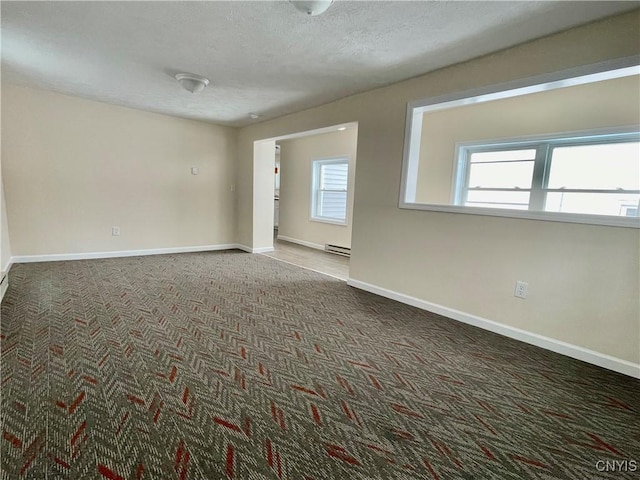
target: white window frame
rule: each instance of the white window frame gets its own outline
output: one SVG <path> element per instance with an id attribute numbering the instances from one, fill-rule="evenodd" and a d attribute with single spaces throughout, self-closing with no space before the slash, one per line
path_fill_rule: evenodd
<path id="1" fill-rule="evenodd" d="M 348 225 L 349 211 L 349 184 L 351 171 L 348 157 L 342 156 L 340 157 L 335 157 L 316 159 L 312 160 L 311 199 L 311 204 L 310 221 L 326 223 L 342 226 Z M 347 188 L 344 190 L 325 190 L 328 191 L 338 191 L 346 193 L 345 217 L 344 221 L 333 218 L 318 216 L 318 209 L 320 193 L 320 176 L 321 166 L 329 164 L 347 164 Z"/>
<path id="2" fill-rule="evenodd" d="M 633 228 L 640 228 L 640 218 L 525 210 L 473 207 L 449 204 L 418 203 L 416 196 L 423 114 L 427 112 L 467 105 L 559 88 L 585 84 L 606 79 L 637 74 L 640 70 L 640 55 L 631 56 L 568 69 L 455 93 L 441 95 L 408 102 L 407 107 L 401 182 L 398 207 L 404 209 L 525 219 Z M 634 126 L 637 132 L 639 126 Z"/>
<path id="3" fill-rule="evenodd" d="M 593 145 L 602 145 L 610 143 L 640 142 L 640 134 L 637 127 L 613 130 L 598 130 L 541 136 L 533 136 L 497 141 L 466 142 L 456 144 L 456 156 L 457 160 L 454 175 L 454 187 L 452 191 L 452 204 L 458 206 L 466 206 L 466 200 L 469 191 L 497 191 L 530 192 L 528 210 L 550 213 L 567 213 L 545 211 L 547 193 L 593 193 L 598 194 L 617 193 L 640 194 L 640 190 L 600 189 L 548 188 L 549 174 L 552 161 L 553 149 L 559 147 Z M 469 170 L 470 158 L 473 153 L 488 152 L 499 152 L 525 149 L 536 151 L 532 176 L 531 188 L 487 188 L 469 187 Z M 638 217 L 621 217 L 634 219 Z"/>

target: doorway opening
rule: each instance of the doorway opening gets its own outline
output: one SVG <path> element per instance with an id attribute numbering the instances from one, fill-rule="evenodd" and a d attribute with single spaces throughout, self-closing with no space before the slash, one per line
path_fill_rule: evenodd
<path id="1" fill-rule="evenodd" d="M 348 276 L 350 255 L 357 145 L 357 123 L 353 122 L 254 142 L 254 178 L 253 221 L 254 251 L 280 260 L 346 280 Z"/>

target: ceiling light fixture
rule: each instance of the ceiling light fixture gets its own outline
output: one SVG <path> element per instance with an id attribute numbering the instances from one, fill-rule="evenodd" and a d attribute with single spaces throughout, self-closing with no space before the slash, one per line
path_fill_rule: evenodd
<path id="1" fill-rule="evenodd" d="M 260 116 L 258 114 L 254 113 L 250 113 L 249 116 L 251 119 L 255 119 L 254 120 L 259 118 Z"/>
<path id="2" fill-rule="evenodd" d="M 292 5 L 299 11 L 307 15 L 311 16 L 315 16 L 319 15 L 323 13 L 330 7 L 334 0 L 289 0 Z"/>
<path id="3" fill-rule="evenodd" d="M 198 75 L 186 73 L 180 73 L 175 75 L 176 80 L 178 81 L 183 88 L 192 93 L 199 93 L 210 83 L 208 79 L 204 77 Z"/>
<path id="4" fill-rule="evenodd" d="M 342 131 L 346 130 L 346 127 L 342 127 L 338 128 L 338 131 Z"/>

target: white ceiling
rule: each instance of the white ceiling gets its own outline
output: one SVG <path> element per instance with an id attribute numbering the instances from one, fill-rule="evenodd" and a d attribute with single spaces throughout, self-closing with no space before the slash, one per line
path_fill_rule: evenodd
<path id="1" fill-rule="evenodd" d="M 389 2 L 337 1 L 321 16 L 311 17 L 301 14 L 286 1 L 178 2 L 2 2 L 2 82 L 38 87 L 130 107 L 223 124 L 239 126 L 290 113 L 395 82 L 587 22 L 636 8 L 638 2 L 542 2 L 538 1 L 476 2 L 395 1 Z M 180 71 L 208 76 L 212 84 L 196 96 L 182 89 L 172 77 Z M 250 120 L 249 112 L 260 113 L 260 120 Z"/>

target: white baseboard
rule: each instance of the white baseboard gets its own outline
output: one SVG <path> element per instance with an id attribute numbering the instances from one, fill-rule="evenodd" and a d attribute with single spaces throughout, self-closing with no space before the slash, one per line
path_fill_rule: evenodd
<path id="1" fill-rule="evenodd" d="M 274 247 L 273 246 L 271 247 L 265 247 L 253 248 L 251 253 L 263 253 L 272 252 L 274 251 Z"/>
<path id="2" fill-rule="evenodd" d="M 242 244 L 236 244 L 236 248 L 244 251 L 249 253 L 253 253 L 253 248 Z"/>
<path id="3" fill-rule="evenodd" d="M 324 250 L 325 249 L 324 245 L 322 245 L 302 240 L 296 239 L 290 237 L 278 235 L 277 239 L 280 240 L 288 242 L 293 243 L 312 248 L 320 250 Z"/>
<path id="4" fill-rule="evenodd" d="M 13 264 L 13 257 L 11 257 L 6 265 L 1 268 L 0 272 L 8 274 Z"/>
<path id="5" fill-rule="evenodd" d="M 346 283 L 353 287 L 363 290 L 388 298 L 434 313 L 468 324 L 536 346 L 592 364 L 607 369 L 636 378 L 640 378 L 640 365 L 605 354 L 514 327 L 509 326 L 467 313 L 380 287 L 357 280 L 349 278 Z"/>
<path id="6" fill-rule="evenodd" d="M 241 244 L 237 244 L 236 243 L 235 248 L 242 250 L 249 253 L 265 253 L 274 251 L 274 247 L 262 247 L 254 248 Z"/>
<path id="7" fill-rule="evenodd" d="M 74 253 L 66 254 L 56 254 L 12 256 L 8 266 L 7 271 L 13 263 L 26 263 L 77 260 L 139 256 L 180 253 L 200 252 L 239 249 L 251 253 L 262 253 L 274 251 L 274 247 L 269 247 L 253 248 L 245 245 L 235 244 L 204 245 L 200 246 L 175 247 L 151 249 L 131 250 L 99 252 Z"/>
<path id="8" fill-rule="evenodd" d="M 130 250 L 118 251 L 96 252 L 60 254 L 13 256 L 10 263 L 24 263 L 41 262 L 58 261 L 79 260 L 105 258 L 113 258 L 135 256 L 140 256 L 179 253 L 227 250 L 241 248 L 238 244 L 221 244 L 217 245 L 192 246 L 186 247 L 175 247 L 152 249 Z"/>
<path id="9" fill-rule="evenodd" d="M 9 281 L 8 270 L 6 274 L 3 272 L 0 276 L 0 282 L 1 280 L 0 287 L 0 303 L 3 298 L 8 288 Z"/>
<path id="10" fill-rule="evenodd" d="M 9 278 L 9 272 L 13 264 L 11 258 L 8 262 L 6 266 L 4 266 L 0 272 L 0 280 L 3 280 L 0 286 L 0 301 L 1 301 L 8 288 Z"/>

